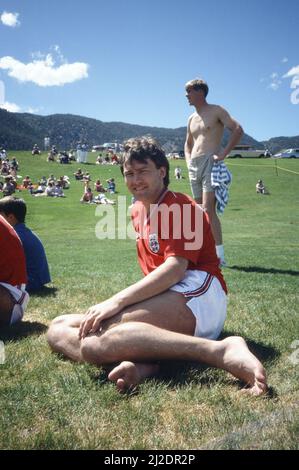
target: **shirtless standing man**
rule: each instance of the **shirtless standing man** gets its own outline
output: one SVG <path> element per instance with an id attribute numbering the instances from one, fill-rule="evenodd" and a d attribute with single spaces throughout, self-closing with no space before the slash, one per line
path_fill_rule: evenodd
<path id="1" fill-rule="evenodd" d="M 186 96 L 190 105 L 194 106 L 196 110 L 189 118 L 187 128 L 187 135 L 185 145 L 185 156 L 189 172 L 189 176 L 193 197 L 197 203 L 202 205 L 203 209 L 207 212 L 210 220 L 212 232 L 215 240 L 217 255 L 220 261 L 220 266 L 225 266 L 224 250 L 222 236 L 221 224 L 216 212 L 216 203 L 215 194 L 211 184 L 211 175 L 212 167 L 214 162 L 224 160 L 234 146 L 238 143 L 242 136 L 243 130 L 239 123 L 233 119 L 225 109 L 220 106 L 207 103 L 206 98 L 209 90 L 207 83 L 200 79 L 195 79 L 186 83 L 185 87 L 186 91 Z M 225 148 L 221 150 L 221 141 L 223 136 L 224 128 L 228 128 L 231 132 L 230 138 Z"/>

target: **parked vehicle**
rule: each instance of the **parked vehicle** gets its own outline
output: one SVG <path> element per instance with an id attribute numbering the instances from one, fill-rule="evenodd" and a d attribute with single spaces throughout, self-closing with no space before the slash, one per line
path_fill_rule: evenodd
<path id="1" fill-rule="evenodd" d="M 228 156 L 228 158 L 260 158 L 268 156 L 265 151 L 265 149 L 262 149 L 258 150 L 254 149 L 249 145 L 243 144 L 239 144 L 241 145 L 236 145 L 231 151 Z"/>
<path id="2" fill-rule="evenodd" d="M 280 152 L 275 154 L 274 157 L 275 158 L 299 158 L 299 149 L 294 149 L 290 148 L 292 149 L 286 149 Z"/>

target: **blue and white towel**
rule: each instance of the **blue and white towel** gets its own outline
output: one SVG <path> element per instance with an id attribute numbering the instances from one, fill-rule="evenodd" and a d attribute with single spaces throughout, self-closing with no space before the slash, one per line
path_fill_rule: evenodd
<path id="1" fill-rule="evenodd" d="M 230 184 L 232 180 L 232 176 L 230 172 L 223 161 L 219 162 L 215 161 L 212 168 L 211 175 L 211 185 L 215 191 L 216 203 L 216 208 L 218 213 L 222 214 L 228 202 L 228 196 L 229 198 L 228 189 Z"/>

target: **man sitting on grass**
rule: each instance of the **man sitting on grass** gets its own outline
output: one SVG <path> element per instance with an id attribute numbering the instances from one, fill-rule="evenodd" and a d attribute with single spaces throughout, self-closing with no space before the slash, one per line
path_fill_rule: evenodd
<path id="1" fill-rule="evenodd" d="M 25 224 L 25 219 L 27 210 L 25 201 L 22 199 L 11 197 L 5 197 L 0 200 L 0 213 L 13 228 L 21 240 L 25 253 L 28 281 L 26 285 L 26 289 L 29 292 L 40 290 L 43 286 L 51 281 L 48 264 L 44 248 L 41 241 L 34 232 L 31 231 Z"/>
<path id="2" fill-rule="evenodd" d="M 228 337 L 220 341 L 216 341 L 223 327 L 226 315 L 226 285 L 221 273 L 209 221 L 204 211 L 188 196 L 168 190 L 169 178 L 169 163 L 163 151 L 152 138 L 130 139 L 125 144 L 123 171 L 126 184 L 136 201 L 132 208 L 132 220 L 136 233 L 138 260 L 146 277 L 102 302 L 90 307 L 84 315 L 76 314 L 63 315 L 53 320 L 47 335 L 48 342 L 52 349 L 76 361 L 84 361 L 101 366 L 113 366 L 108 378 L 114 382 L 120 391 L 134 387 L 147 377 L 155 375 L 159 369 L 158 361 L 169 360 L 188 360 L 201 362 L 227 371 L 245 383 L 252 395 L 260 395 L 267 390 L 265 371 L 261 363 L 249 350 L 242 337 Z"/>

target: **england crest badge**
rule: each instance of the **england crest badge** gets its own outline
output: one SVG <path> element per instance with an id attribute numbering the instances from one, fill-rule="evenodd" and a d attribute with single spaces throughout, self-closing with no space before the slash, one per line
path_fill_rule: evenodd
<path id="1" fill-rule="evenodd" d="M 160 248 L 157 234 L 149 234 L 149 244 L 150 250 L 154 253 L 158 253 Z"/>

